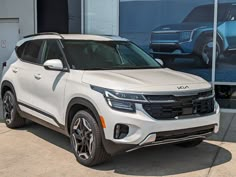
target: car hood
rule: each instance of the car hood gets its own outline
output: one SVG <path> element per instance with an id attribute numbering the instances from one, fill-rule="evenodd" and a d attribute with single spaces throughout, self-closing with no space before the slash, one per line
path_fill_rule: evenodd
<path id="1" fill-rule="evenodd" d="M 182 23 L 180 24 L 174 24 L 161 26 L 153 30 L 153 32 L 158 31 L 174 31 L 178 30 L 176 31 L 183 30 L 193 30 L 197 28 L 200 28 L 213 27 L 213 23 Z"/>
<path id="2" fill-rule="evenodd" d="M 210 84 L 201 78 L 193 75 L 179 72 L 168 69 L 138 69 L 134 70 L 116 70 L 94 71 L 85 71 L 83 75 L 82 82 L 92 85 L 110 89 L 127 91 L 138 92 L 155 92 L 176 91 L 191 90 L 208 89 L 211 87 Z"/>

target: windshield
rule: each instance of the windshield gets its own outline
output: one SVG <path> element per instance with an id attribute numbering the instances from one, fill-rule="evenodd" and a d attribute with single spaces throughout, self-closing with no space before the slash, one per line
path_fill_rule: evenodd
<path id="1" fill-rule="evenodd" d="M 214 5 L 203 5 L 205 6 L 200 6 L 193 9 L 188 16 L 184 19 L 183 23 L 189 22 L 187 23 L 194 22 L 209 22 L 213 23 L 214 19 Z M 218 8 L 218 21 L 224 21 L 227 15 L 227 11 L 229 8 L 229 4 L 220 4 Z"/>
<path id="2" fill-rule="evenodd" d="M 132 43 L 127 41 L 90 41 L 68 40 L 63 40 L 64 49 L 71 69 L 82 70 L 105 70 L 128 69 L 142 69 L 161 68 L 160 64 L 156 61 L 150 56 L 141 49 Z"/>

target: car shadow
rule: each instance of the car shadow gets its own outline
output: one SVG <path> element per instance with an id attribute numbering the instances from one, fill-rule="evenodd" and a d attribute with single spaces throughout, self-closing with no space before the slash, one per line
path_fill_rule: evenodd
<path id="1" fill-rule="evenodd" d="M 215 166 L 220 165 L 226 163 L 230 161 L 232 157 L 231 153 L 227 150 L 216 145 L 207 142 L 203 142 L 200 146 L 192 148 L 187 149 L 178 147 L 174 145 L 168 145 L 158 146 L 141 149 L 131 152 L 118 155 L 112 158 L 112 160 L 106 163 L 93 167 L 94 170 L 103 171 L 113 171 L 118 174 L 124 175 L 145 176 L 165 176 L 178 174 L 196 171 L 210 168 L 212 165 Z M 72 153 L 69 138 L 54 131 L 34 123 L 30 123 L 23 128 L 18 130 L 27 131 L 51 143 Z M 215 156 L 219 150 L 224 158 L 214 163 Z"/>
<path id="2" fill-rule="evenodd" d="M 202 143 L 200 146 L 192 148 L 187 149 L 178 147 L 173 145 L 166 145 L 142 149 L 132 152 L 120 155 L 114 158 L 112 162 L 104 164 L 94 168 L 97 170 L 106 171 L 114 171 L 114 173 L 125 175 L 144 176 L 164 176 L 175 175 L 197 171 L 207 169 L 213 166 L 217 166 L 229 162 L 232 158 L 232 154 L 227 150 L 218 146 L 208 143 Z M 216 163 L 214 161 L 216 155 L 219 150 L 223 155 L 224 158 Z"/>
<path id="3" fill-rule="evenodd" d="M 64 135 L 53 130 L 47 128 L 36 123 L 29 121 L 27 121 L 27 125 L 22 128 L 21 128 L 17 130 L 23 131 L 27 131 L 45 140 L 50 143 L 55 145 L 66 150 L 70 152 L 72 152 L 70 144 L 70 141 L 68 137 Z"/>

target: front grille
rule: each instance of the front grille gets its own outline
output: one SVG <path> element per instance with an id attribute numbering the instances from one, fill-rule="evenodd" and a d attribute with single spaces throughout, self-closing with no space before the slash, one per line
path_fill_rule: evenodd
<path id="1" fill-rule="evenodd" d="M 171 53 L 175 51 L 176 50 L 180 50 L 180 47 L 176 44 L 168 44 L 162 43 L 164 44 L 159 43 L 161 44 L 151 44 L 150 47 L 153 51 L 158 52 L 167 52 Z"/>
<path id="2" fill-rule="evenodd" d="M 200 115 L 212 113 L 214 112 L 214 97 L 208 98 L 207 99 L 207 95 L 210 93 L 205 92 L 205 94 L 203 93 L 199 93 L 198 95 L 186 96 L 159 96 L 153 95 L 145 96 L 146 98 L 150 103 L 144 103 L 143 106 L 144 110 L 152 117 L 156 119 L 165 120 L 169 120 L 178 118 L 179 119 L 186 117 L 184 116 L 196 115 Z M 171 102 L 154 102 L 159 100 L 166 101 L 171 100 Z M 206 97 L 206 100 L 201 98 Z"/>
<path id="3" fill-rule="evenodd" d="M 163 41 L 173 40 L 178 41 L 180 38 L 180 33 L 178 32 L 174 33 L 175 32 L 171 33 L 153 33 L 152 36 L 152 40 L 165 40 Z"/>

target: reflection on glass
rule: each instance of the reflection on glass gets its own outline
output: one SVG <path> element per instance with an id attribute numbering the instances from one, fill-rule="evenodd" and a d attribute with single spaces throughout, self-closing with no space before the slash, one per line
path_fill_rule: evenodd
<path id="1" fill-rule="evenodd" d="M 214 8 L 214 0 L 200 0 L 196 1 L 178 0 L 158 0 L 146 1 L 134 0 L 130 1 L 124 0 L 120 0 L 120 35 L 133 41 L 144 49 L 151 53 L 156 58 L 161 58 L 167 67 L 177 70 L 201 76 L 211 82 L 212 67 L 213 43 L 213 30 Z M 217 46 L 218 56 L 220 52 L 220 42 Z M 224 15 L 220 15 L 223 20 Z M 142 11 L 144 13 L 138 13 Z"/>
<path id="2" fill-rule="evenodd" d="M 193 57 L 201 62 L 203 66 L 212 67 L 213 43 L 213 29 L 214 11 L 214 7 L 213 3 L 208 5 L 203 5 L 195 7 L 184 19 L 181 23 L 177 24 L 173 24 L 161 26 L 153 30 L 151 36 L 150 48 L 152 53 L 157 57 L 160 57 L 164 59 L 167 66 L 171 66 L 175 58 L 186 57 L 190 57 L 189 58 Z M 217 45 L 218 53 L 219 54 L 220 45 Z"/>
<path id="3" fill-rule="evenodd" d="M 236 86 L 224 85 L 219 85 L 215 86 L 216 95 L 218 103 L 219 103 L 221 108 L 234 109 L 236 109 Z"/>
<path id="4" fill-rule="evenodd" d="M 236 85 L 236 71 L 236 59 L 235 61 L 236 55 L 236 29 L 235 31 L 236 25 L 236 1 L 224 0 L 220 0 L 218 4 L 218 12 L 219 10 L 218 19 L 218 37 L 217 41 L 221 43 L 220 50 L 220 55 L 216 61 L 216 72 L 215 72 L 217 85 L 216 87 L 216 94 L 217 100 L 222 108 L 232 109 L 236 109 Z M 222 21 L 221 15 L 224 17 Z M 223 14 L 224 11 L 224 16 Z"/>
<path id="5" fill-rule="evenodd" d="M 217 58 L 216 67 L 216 81 L 219 82 L 236 82 L 236 63 L 235 59 L 236 49 L 236 29 L 235 31 L 236 25 L 236 1 L 233 3 L 229 1 L 227 2 L 222 0 L 218 5 L 220 14 L 223 14 L 222 12 L 224 12 L 224 18 L 222 21 L 220 17 L 218 20 L 218 36 L 219 36 L 217 40 L 221 45 L 220 46 L 220 53 L 221 55 Z M 227 3 L 222 3 L 222 2 L 226 2 Z"/>

